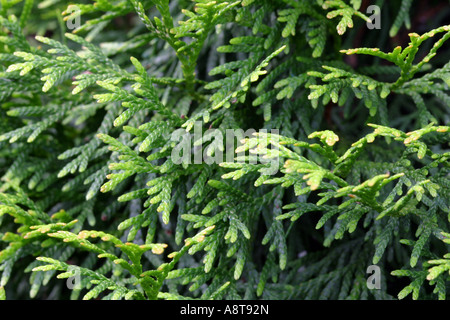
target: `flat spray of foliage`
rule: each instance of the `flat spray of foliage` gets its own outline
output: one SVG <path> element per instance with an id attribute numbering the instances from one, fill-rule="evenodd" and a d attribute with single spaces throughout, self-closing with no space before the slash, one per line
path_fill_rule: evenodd
<path id="1" fill-rule="evenodd" d="M 450 38 L 450 26 L 440 22 L 449 13 L 447 0 L 440 13 L 428 18 L 426 29 L 413 30 L 412 18 L 421 1 L 376 1 L 381 9 L 381 30 L 365 27 L 371 20 L 359 0 L 266 0 L 210 1 L 127 0 L 66 1 L 0 0 L 0 298 L 7 299 L 325 299 L 447 299 L 450 292 L 450 181 L 449 177 L 450 65 L 444 43 Z M 243 160 L 217 163 L 175 163 L 170 155 L 177 144 L 170 135 L 179 129 L 192 133 L 199 122 L 204 129 L 255 129 L 259 134 L 244 138 L 237 152 L 247 152 Z M 374 264 L 381 268 L 381 290 L 367 288 L 367 266 Z M 204 136 L 200 148 L 209 155 L 216 155 L 225 148 L 221 141 Z M 280 159 L 277 174 L 269 174 L 266 163 L 249 159 Z M 78 279 L 79 283 L 69 291 L 66 279 Z M 82 23 L 73 31 L 66 28 L 77 19 Z"/>

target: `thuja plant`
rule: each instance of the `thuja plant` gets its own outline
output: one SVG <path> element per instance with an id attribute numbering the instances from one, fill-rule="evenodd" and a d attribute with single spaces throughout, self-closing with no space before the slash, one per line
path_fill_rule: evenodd
<path id="1" fill-rule="evenodd" d="M 448 45 L 450 26 L 443 23 L 450 13 L 447 1 L 376 1 L 370 12 L 368 1 L 320 0 L 171 1 L 167 0 L 65 1 L 0 1 L 0 299 L 390 299 L 447 299 L 450 292 L 450 184 L 449 173 L 450 67 Z M 374 279 L 367 270 L 379 270 Z"/>

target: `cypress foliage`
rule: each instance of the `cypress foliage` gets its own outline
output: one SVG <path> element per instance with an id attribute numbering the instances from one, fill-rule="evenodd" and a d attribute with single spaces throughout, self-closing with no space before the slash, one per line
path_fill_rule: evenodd
<path id="1" fill-rule="evenodd" d="M 442 13 L 427 16 L 426 27 L 414 20 L 427 7 L 422 1 L 377 1 L 381 16 L 371 16 L 364 1 L 347 0 L 215 0 L 178 0 L 55 1 L 14 0 L 0 3 L 0 299 L 227 299 L 448 299 L 450 280 L 450 151 L 450 69 L 448 43 L 450 28 L 444 21 L 450 13 L 447 1 L 431 1 Z M 379 288 L 371 288 L 367 283 L 371 264 L 381 269 Z M 378 18 L 382 28 L 368 28 Z M 236 134 L 231 141 L 225 139 L 230 131 Z"/>

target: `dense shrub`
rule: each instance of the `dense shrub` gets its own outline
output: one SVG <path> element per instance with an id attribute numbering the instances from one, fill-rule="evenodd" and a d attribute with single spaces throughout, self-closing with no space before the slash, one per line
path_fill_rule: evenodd
<path id="1" fill-rule="evenodd" d="M 450 37 L 449 1 L 275 0 L 209 1 L 128 0 L 66 1 L 1 0 L 0 17 L 0 237 L 0 298 L 13 299 L 306 299 L 445 299 L 449 290 L 450 253 L 449 106 L 450 65 L 445 41 Z"/>

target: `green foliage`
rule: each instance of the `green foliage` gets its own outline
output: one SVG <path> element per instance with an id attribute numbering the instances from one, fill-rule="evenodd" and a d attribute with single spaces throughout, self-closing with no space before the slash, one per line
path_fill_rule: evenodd
<path id="1" fill-rule="evenodd" d="M 450 187 L 449 172 L 450 113 L 448 43 L 450 27 L 441 20 L 449 13 L 448 4 L 442 15 L 427 16 L 426 30 L 418 21 L 423 8 L 414 1 L 381 2 L 381 30 L 365 28 L 369 19 L 361 1 L 221 0 L 169 1 L 41 1 L 0 1 L 0 299 L 164 299 L 402 299 L 411 294 L 413 299 L 448 299 L 450 263 Z M 374 263 L 382 269 L 381 289 L 368 289 L 366 269 Z M 240 132 L 232 141 L 223 139 L 229 131 Z M 409 277 L 407 286 L 397 277 Z M 69 28 L 78 18 L 80 26 Z"/>

